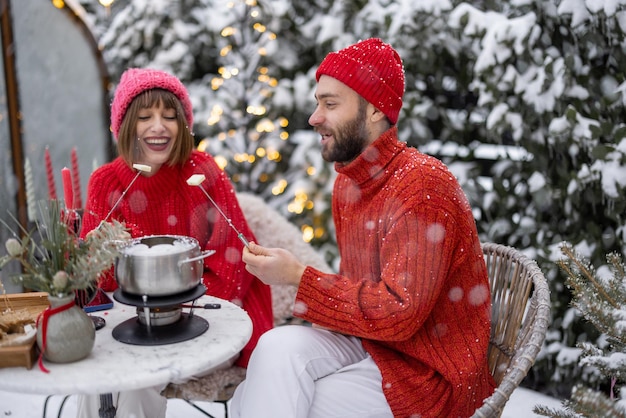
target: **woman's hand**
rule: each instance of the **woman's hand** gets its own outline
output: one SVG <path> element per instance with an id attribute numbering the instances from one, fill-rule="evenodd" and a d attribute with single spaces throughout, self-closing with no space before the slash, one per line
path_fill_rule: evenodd
<path id="1" fill-rule="evenodd" d="M 246 270 L 257 277 L 266 284 L 289 285 L 298 286 L 302 276 L 306 267 L 289 251 L 279 248 L 267 248 L 259 245 L 251 241 L 248 246 L 243 249 L 242 261 L 246 264 Z"/>

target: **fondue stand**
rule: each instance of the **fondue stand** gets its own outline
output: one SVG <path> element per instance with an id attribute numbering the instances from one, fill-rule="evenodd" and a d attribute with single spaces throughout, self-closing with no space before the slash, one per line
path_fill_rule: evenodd
<path id="1" fill-rule="evenodd" d="M 91 394 L 101 394 L 100 417 L 112 417 L 116 415 L 111 400 L 110 393 L 142 389 L 187 380 L 195 375 L 205 374 L 218 369 L 239 353 L 248 341 L 252 332 L 252 323 L 246 312 L 233 303 L 214 297 L 204 295 L 194 299 L 190 291 L 183 299 L 195 301 L 184 306 L 180 300 L 167 300 L 167 306 L 180 302 L 182 311 L 179 319 L 171 324 L 161 325 L 162 318 L 158 317 L 150 324 L 150 332 L 144 324 L 137 325 L 140 320 L 138 312 L 144 307 L 116 303 L 112 310 L 103 311 L 102 315 L 106 320 L 106 326 L 97 331 L 94 348 L 86 359 L 66 364 L 44 362 L 50 373 L 44 373 L 36 367 L 30 370 L 22 367 L 0 368 L 0 390 L 13 392 L 50 395 Z M 177 336 L 173 342 L 171 335 L 157 328 L 175 328 L 186 321 L 193 324 L 183 326 L 194 330 L 189 334 L 173 331 Z M 136 341 L 122 342 L 117 339 L 134 338 L 133 334 L 145 334 Z M 128 301 L 118 292 L 112 296 L 117 300 Z M 147 337 L 152 332 L 154 338 L 166 338 L 158 341 Z M 150 306 L 153 311 L 160 310 L 155 306 Z M 188 305 L 196 305 L 193 310 Z M 175 299 L 182 299 L 179 294 Z"/>

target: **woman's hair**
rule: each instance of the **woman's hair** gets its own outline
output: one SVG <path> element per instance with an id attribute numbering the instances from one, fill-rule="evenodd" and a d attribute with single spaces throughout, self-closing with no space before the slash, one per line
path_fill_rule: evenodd
<path id="1" fill-rule="evenodd" d="M 139 157 L 138 153 L 139 149 L 137 142 L 137 134 L 136 127 L 140 110 L 149 108 L 160 103 L 167 109 L 174 109 L 176 112 L 176 117 L 178 125 L 178 134 L 167 164 L 171 166 L 178 164 L 182 164 L 190 155 L 194 146 L 194 139 L 189 127 L 187 125 L 187 120 L 181 102 L 175 94 L 167 90 L 157 88 L 144 91 L 135 97 L 131 102 L 123 118 L 120 126 L 117 144 L 118 153 L 125 162 L 130 166 L 137 162 Z"/>

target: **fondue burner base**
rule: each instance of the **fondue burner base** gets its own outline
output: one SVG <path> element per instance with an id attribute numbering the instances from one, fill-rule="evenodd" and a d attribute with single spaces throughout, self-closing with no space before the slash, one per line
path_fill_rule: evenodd
<path id="1" fill-rule="evenodd" d="M 197 299 L 206 293 L 207 289 L 203 284 L 201 284 L 187 291 L 173 295 L 159 296 L 146 296 L 146 300 L 140 295 L 131 294 L 123 291 L 119 288 L 114 291 L 113 295 L 114 299 L 121 303 L 132 306 L 153 308 L 158 307 L 169 306 L 186 302 Z"/>
<path id="2" fill-rule="evenodd" d="M 152 346 L 170 344 L 190 340 L 202 334 L 208 330 L 209 324 L 204 318 L 186 313 L 182 313 L 181 318 L 176 322 L 171 324 L 148 327 L 140 322 L 138 317 L 131 318 L 121 323 L 113 329 L 112 335 L 116 340 L 126 344 Z"/>

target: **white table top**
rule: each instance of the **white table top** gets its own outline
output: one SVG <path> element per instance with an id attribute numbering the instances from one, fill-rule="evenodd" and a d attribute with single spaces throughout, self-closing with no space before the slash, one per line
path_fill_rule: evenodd
<path id="1" fill-rule="evenodd" d="M 244 347 L 252 334 L 252 323 L 246 312 L 231 302 L 210 296 L 202 296 L 195 303 L 201 306 L 207 303 L 221 303 L 221 309 L 193 309 L 194 314 L 202 317 L 209 322 L 209 329 L 201 335 L 186 341 L 170 344 L 149 346 L 126 344 L 113 339 L 112 332 L 116 325 L 137 315 L 135 306 L 124 305 L 116 300 L 112 310 L 94 312 L 93 315 L 104 317 L 107 326 L 97 331 L 93 351 L 84 359 L 76 362 L 63 364 L 43 362 L 50 373 L 43 373 L 36 364 L 29 370 L 23 367 L 0 368 L 0 390 L 36 394 L 98 394 L 138 389 L 161 385 L 174 381 L 183 381 L 193 376 L 211 371 L 230 359 Z M 184 307 L 183 312 L 190 311 Z"/>

